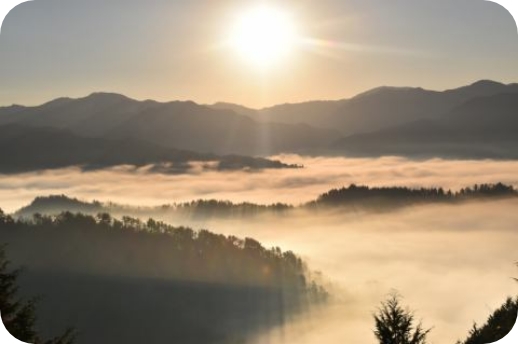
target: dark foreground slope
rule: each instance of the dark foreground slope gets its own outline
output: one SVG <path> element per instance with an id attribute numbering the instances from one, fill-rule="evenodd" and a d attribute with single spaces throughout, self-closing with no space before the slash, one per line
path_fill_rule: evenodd
<path id="1" fill-rule="evenodd" d="M 115 220 L 106 214 L 95 217 L 69 213 L 64 213 L 54 218 L 37 216 L 31 221 L 20 222 L 4 215 L 0 215 L 0 241 L 7 244 L 7 252 L 14 265 L 26 268 L 21 278 L 21 290 L 24 296 L 41 295 L 38 307 L 39 331 L 44 337 L 50 337 L 72 325 L 78 333 L 77 343 L 240 343 L 259 332 L 284 323 L 291 317 L 326 299 L 326 293 L 312 281 L 303 262 L 291 252 L 283 252 L 277 248 L 268 250 L 252 239 L 241 240 L 204 231 L 195 232 L 188 228 L 168 226 L 151 220 L 146 223 L 126 217 L 121 221 Z"/>

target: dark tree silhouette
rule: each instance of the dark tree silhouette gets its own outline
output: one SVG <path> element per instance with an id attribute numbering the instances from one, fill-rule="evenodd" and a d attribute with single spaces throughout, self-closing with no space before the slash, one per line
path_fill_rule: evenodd
<path id="1" fill-rule="evenodd" d="M 492 343 L 500 340 L 510 333 L 510 332 L 517 321 L 518 309 L 518 298 L 508 298 L 505 303 L 491 314 L 485 324 L 480 327 L 475 323 L 468 336 L 464 341 L 460 341 L 456 344 L 481 344 Z M 514 280 L 518 282 L 518 278 L 513 278 Z"/>
<path id="2" fill-rule="evenodd" d="M 19 272 L 18 270 L 13 271 L 9 271 L 8 266 L 9 262 L 7 261 L 3 248 L 0 252 L 0 310 L 3 323 L 9 332 L 15 337 L 23 341 L 33 343 L 36 339 L 36 332 L 34 331 L 35 317 L 34 312 L 35 306 L 33 300 L 25 302 L 15 299 L 18 289 L 16 282 Z"/>
<path id="3" fill-rule="evenodd" d="M 0 310 L 2 320 L 7 330 L 16 338 L 27 343 L 44 344 L 68 344 L 73 343 L 73 334 L 71 330 L 66 331 L 62 336 L 47 340 L 40 339 L 34 328 L 36 323 L 35 308 L 36 304 L 34 300 L 23 301 L 17 297 L 18 287 L 16 284 L 20 270 L 10 270 L 8 261 L 3 248 L 0 248 Z M 0 209 L 0 222 L 8 219 Z"/>
<path id="4" fill-rule="evenodd" d="M 518 193 L 513 186 L 497 183 L 495 184 L 476 184 L 472 187 L 463 188 L 456 192 L 451 190 L 446 191 L 442 188 L 420 188 L 398 187 L 378 187 L 358 186 L 352 183 L 348 188 L 333 189 L 321 195 L 314 201 L 307 203 L 307 206 L 312 208 L 322 206 L 342 206 L 368 208 L 392 208 L 406 206 L 416 204 L 441 203 L 457 203 L 472 200 L 481 200 L 511 197 L 517 197 Z"/>
<path id="5" fill-rule="evenodd" d="M 463 202 L 492 200 L 518 197 L 518 191 L 511 185 L 497 184 L 478 184 L 455 191 L 440 188 L 377 187 L 360 186 L 353 184 L 347 187 L 330 190 L 312 201 L 299 205 L 276 203 L 265 205 L 247 202 L 235 203 L 229 201 L 210 199 L 206 200 L 200 199 L 189 202 L 168 204 L 155 207 L 132 207 L 109 202 L 103 203 L 97 201 L 87 202 L 61 195 L 52 195 L 44 197 L 37 197 L 28 205 L 20 209 L 15 213 L 16 217 L 32 218 L 33 214 L 57 215 L 65 211 L 93 215 L 100 213 L 109 213 L 113 216 L 120 217 L 124 215 L 141 218 L 151 216 L 156 220 L 164 220 L 177 222 L 181 219 L 203 220 L 207 218 L 234 218 L 251 217 L 263 215 L 285 215 L 300 209 L 314 211 L 340 208 L 340 210 L 351 211 L 361 210 L 372 211 L 387 211 L 413 205 L 434 204 L 463 204 Z"/>
<path id="6" fill-rule="evenodd" d="M 227 284 L 231 282 L 241 285 L 266 286 L 293 291 L 293 295 L 306 296 L 313 293 L 313 285 L 307 280 L 308 270 L 302 260 L 290 251 L 284 252 L 276 248 L 267 249 L 251 237 L 242 240 L 202 230 L 196 232 L 189 228 L 171 226 L 163 222 L 152 219 L 145 221 L 127 216 L 119 220 L 106 213 L 100 213 L 94 216 L 64 212 L 56 216 L 35 214 L 31 220 L 24 219 L 14 220 L 8 216 L 2 215 L 4 219 L 0 226 L 0 235 L 14 248 L 19 247 L 17 253 L 23 247 L 38 256 L 38 266 L 49 266 L 54 270 L 59 269 L 77 271 L 82 268 L 89 272 L 110 271 L 134 276 L 154 278 L 166 278 Z M 34 246 L 30 245 L 28 237 L 34 239 Z M 99 259 L 86 259 L 93 256 Z M 137 247 L 139 254 L 135 254 Z"/>
<path id="7" fill-rule="evenodd" d="M 476 324 L 474 324 L 467 339 L 461 342 L 457 344 L 483 344 L 492 343 L 500 340 L 510 333 L 510 332 L 517 320 L 518 308 L 518 299 L 513 299 L 509 298 L 504 304 L 490 315 L 486 323 L 480 327 Z"/>
<path id="8" fill-rule="evenodd" d="M 380 344 L 425 344 L 427 336 L 432 329 L 424 330 L 421 324 L 414 325 L 415 319 L 412 312 L 402 307 L 400 303 L 400 298 L 397 294 L 393 293 L 387 301 L 383 302 L 378 312 L 374 316 L 376 326 L 374 333 Z"/>

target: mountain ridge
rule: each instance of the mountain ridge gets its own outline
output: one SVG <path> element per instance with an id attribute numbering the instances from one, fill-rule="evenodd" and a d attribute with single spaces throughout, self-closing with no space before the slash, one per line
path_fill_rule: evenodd
<path id="1" fill-rule="evenodd" d="M 377 130 L 417 119 L 434 118 L 439 117 L 473 97 L 492 95 L 505 92 L 518 93 L 518 84 L 514 83 L 506 84 L 490 80 L 482 79 L 468 85 L 442 91 L 430 90 L 419 87 L 380 86 L 366 91 L 350 98 L 335 100 L 319 100 L 290 104 L 283 104 L 255 110 L 247 108 L 240 113 L 262 121 L 276 121 L 286 123 L 294 123 L 303 122 L 316 127 L 337 129 L 344 136 Z M 240 107 L 233 107 L 234 111 L 239 111 Z M 304 105 L 311 107 L 305 111 Z M 225 105 L 219 104 L 219 109 Z"/>
<path id="2" fill-rule="evenodd" d="M 503 93 L 490 96 L 476 97 L 471 99 L 442 116 L 436 119 L 418 120 L 371 132 L 351 135 L 334 143 L 332 148 L 342 154 L 366 156 L 399 155 L 415 157 L 426 157 L 437 156 L 453 158 L 477 158 L 518 159 L 518 138 L 516 134 L 518 130 L 518 93 Z"/>
<path id="3" fill-rule="evenodd" d="M 383 86 L 369 90 L 349 99 L 330 101 L 312 101 L 290 104 L 283 104 L 257 110 L 230 103 L 218 103 L 211 105 L 203 105 L 190 101 L 159 102 L 151 100 L 138 101 L 117 93 L 96 92 L 82 98 L 59 98 L 35 107 L 15 106 L 0 108 L 0 125 L 15 124 L 31 127 L 49 127 L 71 131 L 74 135 L 89 138 L 124 140 L 132 139 L 171 149 L 184 150 L 207 154 L 225 155 L 266 156 L 288 153 L 315 155 L 341 154 L 364 155 L 396 154 L 400 155 L 481 158 L 518 158 L 512 134 L 505 127 L 515 128 L 513 113 L 518 106 L 515 101 L 506 101 L 507 109 L 490 98 L 505 94 L 509 99 L 518 96 L 518 83 L 506 84 L 489 80 L 480 80 L 469 85 L 443 91 L 426 90 L 420 87 L 399 87 Z M 475 136 L 464 142 L 450 142 L 449 136 L 467 137 L 466 130 L 473 132 L 475 123 L 482 123 L 505 134 L 506 142 L 480 130 L 477 137 L 480 142 L 473 142 Z M 398 144 L 411 146 L 399 147 L 384 143 L 379 136 L 389 136 L 395 127 L 404 135 Z M 486 116 L 485 122 L 480 115 L 475 122 L 467 115 L 457 115 L 456 110 L 471 107 L 472 113 L 496 111 L 494 117 Z M 421 135 L 436 147 L 421 146 L 413 148 L 411 137 Z M 493 146 L 484 145 L 484 140 L 490 137 L 494 142 Z M 448 151 L 447 143 L 456 143 L 452 153 Z M 431 126 L 427 128 L 419 125 L 420 121 Z M 476 106 L 470 105 L 475 100 L 481 103 Z M 436 135 L 427 135 L 435 128 Z M 378 137 L 373 136 L 378 131 Z"/>
<path id="4" fill-rule="evenodd" d="M 247 116 L 240 115 L 231 110 L 214 109 L 188 101 L 177 101 L 162 103 L 149 100 L 145 101 L 137 101 L 124 96 L 110 93 L 94 93 L 86 97 L 75 99 L 60 98 L 36 107 L 27 107 L 12 109 L 0 108 L 0 125 L 13 124 L 36 127 L 50 127 L 69 130 L 78 136 L 101 138 L 115 138 L 120 139 L 129 137 L 171 148 L 218 154 L 261 155 L 269 155 L 296 150 L 302 150 L 325 145 L 340 137 L 339 133 L 329 129 L 314 128 L 306 124 L 300 125 L 293 125 L 282 123 L 260 123 Z"/>

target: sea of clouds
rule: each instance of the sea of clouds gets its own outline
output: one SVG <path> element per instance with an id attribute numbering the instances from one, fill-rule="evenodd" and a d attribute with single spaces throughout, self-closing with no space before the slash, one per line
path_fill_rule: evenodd
<path id="1" fill-rule="evenodd" d="M 321 271 L 325 280 L 332 284 L 333 300 L 329 306 L 309 313 L 255 339 L 259 343 L 348 343 L 374 343 L 372 314 L 381 301 L 395 288 L 404 298 L 403 302 L 415 310 L 417 319 L 423 319 L 423 326 L 432 327 L 431 342 L 453 344 L 466 336 L 474 321 L 481 322 L 510 295 L 517 295 L 518 285 L 511 277 L 518 276 L 516 243 L 518 239 L 518 199 L 458 205 L 433 205 L 417 206 L 384 213 L 340 213 L 316 215 L 299 211 L 283 217 L 260 217 L 252 219 L 211 219 L 185 224 L 225 234 L 253 237 L 265 244 L 293 250 L 304 258 L 312 269 Z M 260 172 L 232 171 L 225 172 L 201 171 L 175 175 L 155 173 L 130 167 L 84 172 L 77 168 L 0 176 L 0 207 L 11 212 L 30 202 L 37 195 L 64 194 L 90 201 L 97 200 L 139 205 L 155 205 L 209 198 L 262 203 L 284 202 L 296 204 L 311 200 L 330 189 L 355 183 L 373 186 L 439 186 L 456 189 L 477 183 L 502 182 L 518 186 L 518 161 L 457 161 L 436 159 L 418 161 L 395 157 L 368 159 L 305 157 L 291 155 L 274 157 L 286 162 L 305 165 L 303 169 L 267 170 Z"/>
<path id="2" fill-rule="evenodd" d="M 6 211 L 11 212 L 28 203 L 35 197 L 53 194 L 63 194 L 88 200 L 110 201 L 138 205 L 155 205 L 199 199 L 220 199 L 238 202 L 246 201 L 264 204 L 279 202 L 298 204 L 311 200 L 332 188 L 347 186 L 352 183 L 374 186 L 388 186 L 433 187 L 437 186 L 456 189 L 478 183 L 486 183 L 501 182 L 518 185 L 518 161 L 500 161 L 484 160 L 462 161 L 435 159 L 419 161 L 396 157 L 368 158 L 346 158 L 304 157 L 293 155 L 273 157 L 288 163 L 305 165 L 303 169 L 271 169 L 258 172 L 242 171 L 227 171 L 223 172 L 196 170 L 181 174 L 169 174 L 151 173 L 147 168 L 138 169 L 122 166 L 109 169 L 83 172 L 78 168 L 72 168 L 11 175 L 0 175 L 0 207 Z"/>

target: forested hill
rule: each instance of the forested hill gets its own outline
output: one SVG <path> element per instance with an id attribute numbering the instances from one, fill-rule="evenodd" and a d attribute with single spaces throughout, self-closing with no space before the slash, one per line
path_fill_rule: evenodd
<path id="1" fill-rule="evenodd" d="M 477 200 L 491 200 L 512 197 L 518 197 L 518 191 L 513 186 L 500 183 L 494 184 L 482 184 L 464 188 L 457 191 L 447 190 L 440 188 L 419 188 L 397 187 L 372 187 L 352 185 L 346 188 L 334 189 L 327 192 L 319 196 L 315 201 L 307 203 L 306 206 L 310 208 L 319 207 L 332 207 L 336 206 L 345 207 L 354 207 L 378 209 L 392 208 L 404 206 L 431 203 L 457 204 L 468 201 Z"/>
<path id="2" fill-rule="evenodd" d="M 264 205 L 247 202 L 240 203 L 218 200 L 197 200 L 192 202 L 167 204 L 156 207 L 145 207 L 125 206 L 118 204 L 97 202 L 99 201 L 88 202 L 61 195 L 35 198 L 31 203 L 17 211 L 14 215 L 18 217 L 31 217 L 34 213 L 49 214 L 57 214 L 63 211 L 80 212 L 94 215 L 101 212 L 107 212 L 117 215 L 130 214 L 137 217 L 154 217 L 162 219 L 192 219 L 216 217 L 241 217 L 256 216 L 266 214 L 286 214 L 293 211 L 300 210 L 313 211 L 338 208 L 342 211 L 354 211 L 358 210 L 375 211 L 386 211 L 407 206 L 423 204 L 460 204 L 470 201 L 487 201 L 518 197 L 518 192 L 513 186 L 500 183 L 494 184 L 481 184 L 463 188 L 459 190 L 446 190 L 442 188 L 377 187 L 373 187 L 352 185 L 338 189 L 333 189 L 321 195 L 314 200 L 300 205 L 294 205 L 279 203 Z"/>
<path id="3" fill-rule="evenodd" d="M 158 278 L 253 286 L 263 286 L 280 288 L 284 287 L 306 289 L 306 267 L 298 257 L 291 252 L 283 252 L 278 248 L 266 249 L 258 242 L 251 238 L 242 239 L 213 233 L 207 230 L 194 231 L 193 229 L 181 226 L 177 227 L 151 219 L 145 222 L 125 215 L 119 220 L 106 213 L 91 216 L 78 213 L 64 212 L 56 216 L 35 215 L 30 219 L 16 220 L 0 212 L 0 225 L 1 241 L 8 241 L 14 250 L 17 245 L 23 245 L 25 249 L 13 255 L 14 259 L 34 267 L 81 271 L 91 273 L 114 274 L 136 277 Z"/>
<path id="4" fill-rule="evenodd" d="M 0 243 L 6 244 L 6 250 L 14 266 L 24 266 L 24 272 L 21 277 L 23 294 L 28 297 L 42 295 L 41 304 L 38 308 L 39 332 L 50 337 L 72 325 L 79 333 L 78 343 L 163 343 L 168 342 L 191 343 L 237 343 L 259 331 L 278 325 L 311 306 L 326 301 L 327 292 L 314 281 L 306 266 L 300 258 L 290 251 L 283 252 L 280 248 L 267 249 L 254 239 L 220 235 L 204 230 L 197 231 L 184 227 L 174 227 L 155 220 L 144 222 L 127 216 L 118 221 L 107 214 L 92 216 L 66 212 L 54 217 L 36 215 L 30 220 L 16 220 L 0 212 Z"/>

